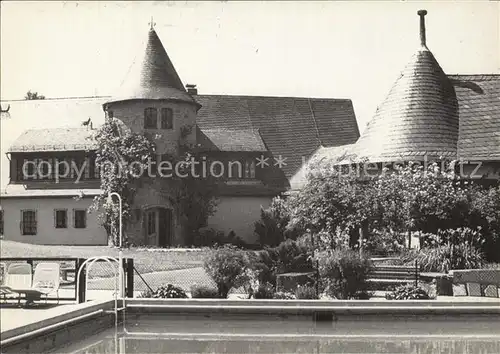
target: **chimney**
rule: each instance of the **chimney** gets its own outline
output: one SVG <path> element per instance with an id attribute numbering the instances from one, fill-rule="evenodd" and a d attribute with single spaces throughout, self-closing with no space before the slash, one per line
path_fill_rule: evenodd
<path id="1" fill-rule="evenodd" d="M 193 95 L 197 95 L 198 93 L 198 89 L 197 91 L 196 85 L 192 84 L 187 84 L 186 86 L 188 94 Z"/>
<path id="2" fill-rule="evenodd" d="M 425 17 L 427 13 L 427 11 L 425 10 L 420 10 L 416 13 L 420 16 L 420 38 L 421 46 L 426 47 L 426 38 L 425 21 Z"/>

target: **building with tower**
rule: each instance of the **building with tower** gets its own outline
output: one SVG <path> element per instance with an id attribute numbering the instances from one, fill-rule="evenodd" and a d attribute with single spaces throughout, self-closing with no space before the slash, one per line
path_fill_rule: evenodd
<path id="1" fill-rule="evenodd" d="M 500 74 L 447 75 L 426 45 L 425 11 L 420 11 L 420 45 L 361 136 L 350 99 L 331 99 L 200 94 L 195 85 L 184 85 L 154 28 L 149 29 L 143 56 L 132 65 L 119 90 L 110 97 L 73 98 L 2 102 L 2 115 L 7 114 L 11 118 L 2 122 L 2 185 L 0 221 L 5 239 L 38 244 L 98 245 L 107 243 L 107 231 L 99 224 L 96 214 L 86 212 L 95 196 L 100 195 L 100 172 L 95 166 L 96 145 L 91 136 L 106 119 L 116 119 L 124 129 L 151 136 L 155 142 L 159 161 L 166 155 L 178 154 L 179 140 L 184 139 L 200 147 L 209 161 L 218 161 L 226 168 L 216 213 L 207 220 L 207 226 L 227 233 L 231 231 L 249 243 L 255 242 L 254 223 L 259 219 L 261 207 L 267 207 L 274 196 L 302 186 L 310 163 L 323 159 L 334 159 L 347 154 L 355 155 L 377 164 L 445 157 L 462 160 L 470 172 L 480 164 L 476 172 L 482 178 L 498 179 L 500 175 Z M 133 244 L 164 247 L 186 245 L 179 208 L 167 192 L 160 193 L 156 180 L 151 179 L 137 191 L 127 234 Z M 58 171 L 59 162 L 66 162 L 77 169 Z M 241 169 L 235 173 L 228 167 L 230 162 L 238 162 Z"/>
<path id="2" fill-rule="evenodd" d="M 300 189 L 305 182 L 309 164 L 314 164 L 321 160 L 342 164 L 357 162 L 369 162 L 365 166 L 373 171 L 377 165 L 379 171 L 395 163 L 415 162 L 423 165 L 442 160 L 456 160 L 463 176 L 477 179 L 496 180 L 500 179 L 500 74 L 462 75 L 449 75 L 445 73 L 427 45 L 425 22 L 426 9 L 418 12 L 420 27 L 420 44 L 406 65 L 356 143 L 342 146 L 320 148 L 292 179 L 291 184 L 294 189 Z"/>
<path id="3" fill-rule="evenodd" d="M 111 97 L 2 102 L 2 106 L 9 105 L 11 118 L 2 122 L 2 148 L 6 155 L 2 161 L 4 174 L 2 180 L 8 182 L 2 189 L 2 212 L 5 239 L 40 244 L 63 244 L 82 245 L 107 243 L 107 235 L 94 213 L 86 213 L 94 197 L 101 194 L 99 170 L 95 166 L 96 145 L 92 138 L 96 128 L 107 119 L 116 119 L 123 128 L 154 138 L 159 161 L 166 155 L 178 154 L 179 139 L 184 139 L 201 147 L 208 160 L 217 161 L 223 166 L 224 185 L 220 188 L 216 213 L 207 220 L 207 226 L 227 234 L 232 231 L 246 242 L 255 243 L 254 224 L 260 217 L 261 207 L 266 208 L 274 197 L 290 188 L 290 180 L 306 159 L 321 146 L 334 146 L 352 143 L 360 136 L 351 99 L 330 99 L 199 94 L 195 85 L 184 85 L 154 28 L 150 27 L 142 57 L 133 63 L 119 90 Z M 160 192 L 157 179 L 149 179 L 137 192 L 127 233 L 129 239 L 133 244 L 166 247 L 186 244 L 178 207 L 164 190 Z M 57 167 L 61 161 L 78 167 L 66 173 Z M 42 120 L 34 117 L 48 117 Z"/>

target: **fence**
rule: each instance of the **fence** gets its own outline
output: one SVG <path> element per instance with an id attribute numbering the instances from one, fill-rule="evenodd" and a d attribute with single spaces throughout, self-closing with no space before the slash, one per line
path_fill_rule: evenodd
<path id="1" fill-rule="evenodd" d="M 0 259 L 0 283 L 4 284 L 5 276 L 10 265 L 14 263 L 27 263 L 31 265 L 33 275 L 38 264 L 43 263 L 58 263 L 60 267 L 60 283 L 58 295 L 51 293 L 46 299 L 53 300 L 58 299 L 61 301 L 74 301 L 78 299 L 82 302 L 86 300 L 85 278 L 87 265 L 84 265 L 86 258 L 52 257 L 6 257 Z M 92 268 L 92 274 L 89 274 L 87 290 L 115 290 L 115 277 L 116 267 L 111 268 L 109 264 L 103 260 L 97 260 Z M 123 259 L 123 265 L 126 277 L 126 295 L 133 297 L 134 287 L 133 269 L 134 269 L 133 259 Z M 78 290 L 76 279 L 79 269 L 84 266 L 80 274 L 80 287 Z"/>
<path id="2" fill-rule="evenodd" d="M 165 250 L 146 250 L 127 254 L 125 249 L 124 267 L 126 278 L 125 290 L 128 297 L 136 297 L 148 290 L 153 291 L 162 285 L 171 284 L 181 288 L 189 294 L 194 286 L 216 287 L 214 282 L 203 269 L 203 261 L 210 250 L 185 251 Z M 18 257 L 16 258 L 0 258 L 0 280 L 3 284 L 5 270 L 12 262 L 20 262 L 32 264 L 33 271 L 40 262 L 59 262 L 61 270 L 60 300 L 74 301 L 78 298 L 82 301 L 86 299 L 96 299 L 103 295 L 109 296 L 109 292 L 115 290 L 115 276 L 116 268 L 110 266 L 106 261 L 96 261 L 88 275 L 87 294 L 83 285 L 80 290 L 82 292 L 78 296 L 75 278 L 78 270 L 87 258 L 72 258 L 66 257 L 54 258 Z M 462 295 L 477 296 L 498 296 L 498 279 L 500 270 L 481 272 L 480 281 L 473 281 L 467 278 L 467 291 Z M 320 292 L 320 277 L 317 262 L 314 262 L 310 277 L 317 293 Z M 246 293 L 246 289 L 242 287 L 237 289 L 233 289 L 231 293 L 243 297 Z M 459 283 L 462 283 L 455 278 L 454 295 L 460 295 Z M 81 273 L 81 284 L 84 284 L 86 268 Z M 479 289 L 476 294 L 475 283 L 480 283 Z"/>

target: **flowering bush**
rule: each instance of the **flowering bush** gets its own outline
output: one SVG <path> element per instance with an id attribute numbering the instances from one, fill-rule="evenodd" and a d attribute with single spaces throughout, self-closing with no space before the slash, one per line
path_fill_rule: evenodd
<path id="1" fill-rule="evenodd" d="M 296 299 L 296 296 L 294 294 L 287 292 L 276 292 L 274 295 L 274 299 L 288 300 L 292 300 Z"/>
<path id="2" fill-rule="evenodd" d="M 186 298 L 188 297 L 184 290 L 171 284 L 165 286 L 161 286 L 155 291 L 148 290 L 144 292 L 139 295 L 140 298 Z"/>
<path id="3" fill-rule="evenodd" d="M 421 287 L 417 286 L 414 284 L 405 284 L 407 285 L 402 285 L 398 287 L 392 292 L 386 294 L 386 299 L 391 300 L 427 300 L 431 298 L 426 290 Z"/>

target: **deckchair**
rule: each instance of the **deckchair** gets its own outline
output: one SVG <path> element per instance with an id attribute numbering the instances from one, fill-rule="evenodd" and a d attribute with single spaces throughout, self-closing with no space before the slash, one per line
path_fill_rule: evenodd
<path id="1" fill-rule="evenodd" d="M 39 297 L 44 296 L 46 302 L 49 294 L 55 293 L 57 298 L 57 303 L 59 303 L 59 298 L 60 276 L 60 267 L 59 263 L 40 263 L 36 266 L 33 279 L 33 283 L 32 290 L 40 293 L 40 295 L 35 297 L 41 298 Z"/>
<path id="2" fill-rule="evenodd" d="M 21 298 L 22 290 L 26 289 L 30 289 L 32 286 L 32 266 L 27 263 L 11 263 L 7 269 L 5 276 L 5 280 L 4 284 L 0 288 L 1 297 L 5 300 L 8 295 L 17 295 L 19 304 Z"/>
<path id="3" fill-rule="evenodd" d="M 8 276 L 9 282 L 3 289 L 4 291 L 8 291 L 19 294 L 18 303 L 20 302 L 21 294 L 25 294 L 26 298 L 26 305 L 29 305 L 38 300 L 44 295 L 47 302 L 48 295 L 52 293 L 56 293 L 57 299 L 57 303 L 59 303 L 59 293 L 58 295 L 60 280 L 60 267 L 58 263 L 40 263 L 36 266 L 34 275 L 32 279 L 30 273 L 29 283 L 27 278 L 24 278 L 25 282 L 24 286 L 20 286 L 20 281 L 14 283 L 10 273 Z M 30 267 L 30 271 L 31 273 L 31 265 Z"/>

